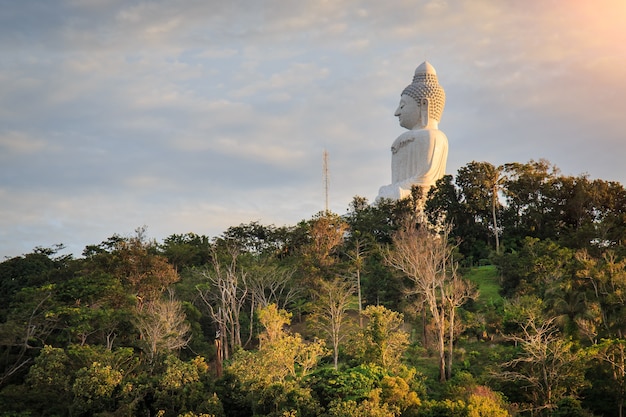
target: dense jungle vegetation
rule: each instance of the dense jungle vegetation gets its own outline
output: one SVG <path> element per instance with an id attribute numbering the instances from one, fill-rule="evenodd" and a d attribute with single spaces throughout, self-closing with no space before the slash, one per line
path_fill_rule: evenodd
<path id="1" fill-rule="evenodd" d="M 620 183 L 561 175 L 549 162 L 543 160 L 494 166 L 486 162 L 470 162 L 453 176 L 444 176 L 428 194 L 396 202 L 380 201 L 373 204 L 356 196 L 344 214 L 321 212 L 296 225 L 279 227 L 253 222 L 232 227 L 213 238 L 190 233 L 170 236 L 159 242 L 149 239 L 145 228 L 86 247 L 80 259 L 60 254 L 62 247 L 43 248 L 0 262 L 0 416 L 204 416 L 227 417 L 254 416 L 419 416 L 490 417 L 521 416 L 622 416 L 625 396 L 626 354 L 626 191 Z"/>

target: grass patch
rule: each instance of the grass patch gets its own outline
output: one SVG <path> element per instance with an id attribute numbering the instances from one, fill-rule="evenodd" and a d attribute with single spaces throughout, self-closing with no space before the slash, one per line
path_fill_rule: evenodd
<path id="1" fill-rule="evenodd" d="M 499 278 L 497 270 L 495 266 L 490 265 L 486 266 L 474 267 L 463 276 L 473 283 L 477 285 L 480 293 L 477 302 L 478 305 L 483 305 L 494 303 L 499 303 L 502 299 L 499 293 L 500 289 Z"/>

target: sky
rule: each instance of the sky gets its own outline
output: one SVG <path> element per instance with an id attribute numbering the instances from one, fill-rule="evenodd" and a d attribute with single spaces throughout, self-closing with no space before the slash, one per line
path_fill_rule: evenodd
<path id="1" fill-rule="evenodd" d="M 288 226 L 311 218 L 326 205 L 323 153 L 328 152 L 328 202 L 330 211 L 344 215 L 354 195 L 374 200 L 380 187 L 391 182 L 391 144 L 403 131 L 394 115 L 402 90 L 411 82 L 414 69 L 425 60 L 433 65 L 448 99 L 439 127 L 449 137 L 448 174 L 474 160 L 495 164 L 547 159 L 566 175 L 581 175 L 626 183 L 626 1 L 620 0 L 327 0 L 149 0 L 0 0 L 0 260 L 31 252 L 34 248 L 65 244 L 64 252 L 79 257 L 86 245 L 97 244 L 116 234 L 127 237 L 144 225 L 150 238 L 160 241 L 173 234 L 193 233 L 214 237 L 241 223 Z"/>

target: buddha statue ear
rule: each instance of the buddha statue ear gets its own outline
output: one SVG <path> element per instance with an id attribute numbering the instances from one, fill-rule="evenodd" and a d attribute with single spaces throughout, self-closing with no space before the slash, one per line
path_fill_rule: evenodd
<path id="1" fill-rule="evenodd" d="M 427 98 L 424 98 L 420 99 L 420 114 L 421 124 L 422 126 L 426 126 L 428 125 L 429 115 L 429 99 Z"/>

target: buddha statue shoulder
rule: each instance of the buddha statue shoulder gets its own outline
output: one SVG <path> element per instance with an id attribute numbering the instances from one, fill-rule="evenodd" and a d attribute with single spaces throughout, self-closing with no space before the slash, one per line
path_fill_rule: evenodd
<path id="1" fill-rule="evenodd" d="M 448 150 L 448 141 L 446 136 L 438 127 L 445 103 L 445 94 L 438 82 L 435 70 L 428 62 L 423 62 L 416 70 L 412 83 L 402 91 L 399 105 L 395 112 L 401 126 L 409 130 L 399 136 L 393 143 L 391 148 L 392 154 L 391 168 L 392 172 L 392 184 L 381 187 L 377 198 L 401 199 L 410 195 L 412 187 L 419 186 L 425 194 L 445 173 Z"/>

